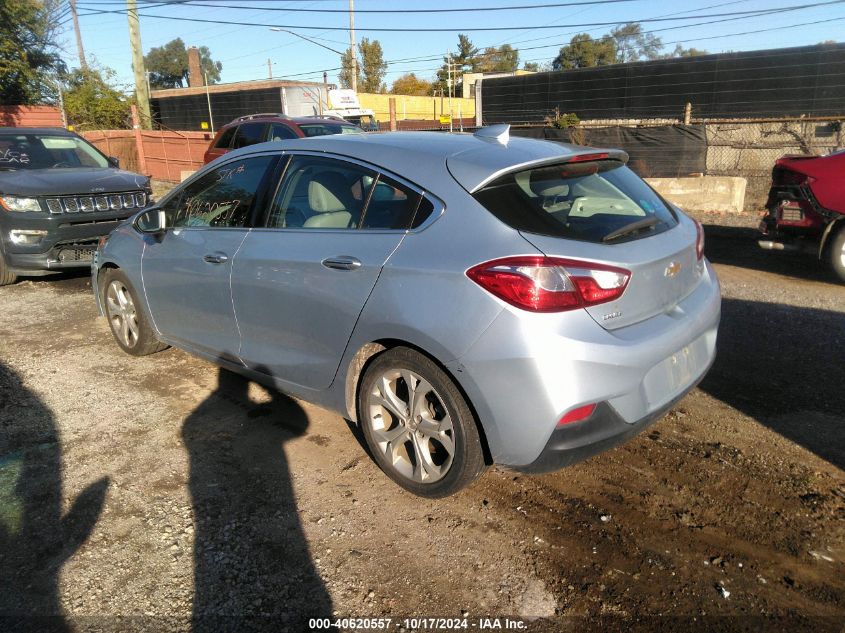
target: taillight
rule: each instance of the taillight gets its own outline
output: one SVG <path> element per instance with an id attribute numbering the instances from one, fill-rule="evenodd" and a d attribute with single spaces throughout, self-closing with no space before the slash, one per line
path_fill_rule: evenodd
<path id="1" fill-rule="evenodd" d="M 704 250 L 704 246 L 705 238 L 703 226 L 699 221 L 695 220 L 696 230 L 696 251 L 697 259 L 700 260 L 703 258 Z"/>
<path id="2" fill-rule="evenodd" d="M 624 292 L 632 273 L 626 270 L 597 263 L 541 256 L 526 256 L 499 259 L 480 264 L 468 270 L 467 276 L 487 291 L 510 304 L 522 309 L 534 312 L 559 312 L 596 305 L 618 299 Z"/>

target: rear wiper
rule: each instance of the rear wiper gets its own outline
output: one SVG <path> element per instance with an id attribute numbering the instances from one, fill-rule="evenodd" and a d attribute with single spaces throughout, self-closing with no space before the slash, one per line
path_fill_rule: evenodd
<path id="1" fill-rule="evenodd" d="M 654 215 L 646 218 L 632 222 L 617 229 L 605 235 L 602 239 L 603 242 L 608 242 L 616 239 L 644 229 L 651 228 L 662 221 Z"/>

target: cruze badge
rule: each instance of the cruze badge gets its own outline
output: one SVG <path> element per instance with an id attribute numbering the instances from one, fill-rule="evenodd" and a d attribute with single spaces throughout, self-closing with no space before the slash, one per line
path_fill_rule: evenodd
<path id="1" fill-rule="evenodd" d="M 664 277 L 673 277 L 679 273 L 681 269 L 681 264 L 678 262 L 672 262 L 665 268 L 664 273 Z"/>

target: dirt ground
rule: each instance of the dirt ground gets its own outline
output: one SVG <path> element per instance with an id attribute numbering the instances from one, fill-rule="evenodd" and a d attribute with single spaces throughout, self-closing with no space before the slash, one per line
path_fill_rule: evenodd
<path id="1" fill-rule="evenodd" d="M 755 250 L 751 216 L 707 219 L 707 251 L 723 283 L 724 304 L 718 359 L 706 380 L 648 432 L 623 446 L 557 473 L 533 477 L 493 468 L 468 490 L 446 500 L 422 501 L 392 484 L 369 459 L 354 428 L 341 417 L 264 389 L 175 349 L 139 359 L 122 354 L 95 309 L 86 275 L 28 279 L 0 290 L 0 625 L 3 631 L 307 631 L 307 617 L 393 617 L 388 630 L 446 630 L 403 620 L 409 616 L 466 618 L 468 630 L 483 629 L 484 617 L 509 617 L 531 631 L 670 630 L 841 631 L 845 613 L 845 290 L 809 257 Z"/>

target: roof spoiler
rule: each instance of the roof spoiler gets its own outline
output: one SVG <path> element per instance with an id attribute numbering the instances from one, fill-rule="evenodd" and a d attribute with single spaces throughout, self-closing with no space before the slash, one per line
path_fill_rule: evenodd
<path id="1" fill-rule="evenodd" d="M 509 136 L 510 124 L 496 124 L 498 125 L 487 126 L 479 128 L 473 135 L 478 138 L 492 140 L 504 145 L 508 144 Z"/>

